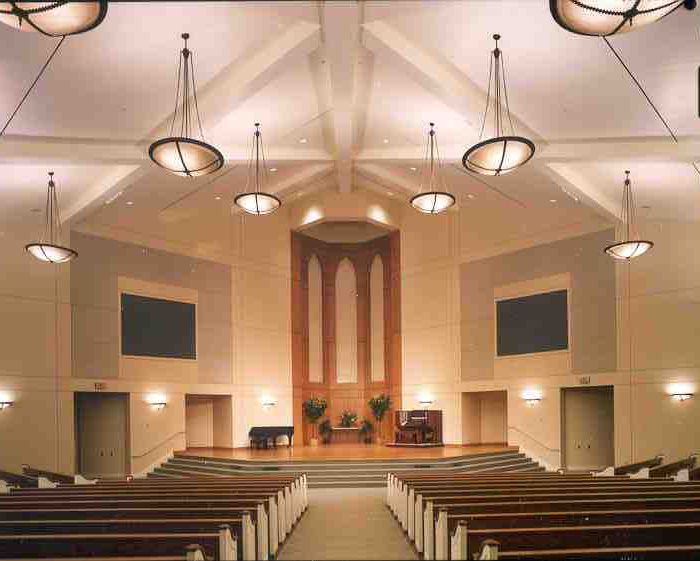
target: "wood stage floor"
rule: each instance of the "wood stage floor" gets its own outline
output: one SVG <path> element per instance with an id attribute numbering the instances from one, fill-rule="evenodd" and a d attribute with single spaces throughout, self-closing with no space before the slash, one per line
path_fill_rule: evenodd
<path id="1" fill-rule="evenodd" d="M 456 445 L 447 445 L 443 447 L 421 448 L 405 448 L 382 446 L 371 444 L 332 444 L 313 447 L 307 446 L 280 447 L 268 449 L 232 448 L 189 448 L 183 451 L 178 451 L 177 455 L 194 456 L 243 460 L 270 461 L 357 460 L 425 459 L 432 459 L 449 458 L 509 450 L 517 450 L 517 447 L 510 447 L 505 444 L 473 445 L 460 446 Z"/>

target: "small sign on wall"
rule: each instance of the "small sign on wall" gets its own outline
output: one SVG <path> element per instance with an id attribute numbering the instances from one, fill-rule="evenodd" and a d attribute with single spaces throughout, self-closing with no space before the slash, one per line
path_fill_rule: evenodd
<path id="1" fill-rule="evenodd" d="M 106 388 L 106 383 L 102 382 L 95 382 L 94 385 L 94 390 L 97 391 L 104 391 Z"/>
<path id="2" fill-rule="evenodd" d="M 579 384 L 584 385 L 590 385 L 591 380 L 590 376 L 581 376 L 579 379 Z"/>

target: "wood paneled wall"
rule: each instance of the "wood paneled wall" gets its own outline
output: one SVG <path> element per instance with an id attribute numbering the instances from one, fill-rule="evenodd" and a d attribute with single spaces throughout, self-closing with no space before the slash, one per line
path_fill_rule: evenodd
<path id="1" fill-rule="evenodd" d="M 293 231 L 291 240 L 292 300 L 292 352 L 294 419 L 295 435 L 304 434 L 304 444 L 308 441 L 310 430 L 303 417 L 302 402 L 312 396 L 324 397 L 329 403 L 327 414 L 333 425 L 337 425 L 340 414 L 346 409 L 356 412 L 360 419 L 372 416 L 366 401 L 379 393 L 388 393 L 392 399 L 392 410 L 386 416 L 380 428 L 382 436 L 388 437 L 393 410 L 401 408 L 400 236 L 398 231 L 365 243 L 349 244 L 326 243 Z M 358 383 L 338 383 L 336 365 L 336 313 L 342 313 L 342 302 L 336 306 L 335 283 L 338 264 L 347 257 L 355 268 L 357 287 L 357 329 Z M 319 260 L 322 272 L 323 342 L 323 383 L 309 382 L 308 263 L 314 254 Z M 380 382 L 371 382 L 371 347 L 370 273 L 372 261 L 377 254 L 381 255 L 384 269 L 384 331 L 385 379 Z"/>

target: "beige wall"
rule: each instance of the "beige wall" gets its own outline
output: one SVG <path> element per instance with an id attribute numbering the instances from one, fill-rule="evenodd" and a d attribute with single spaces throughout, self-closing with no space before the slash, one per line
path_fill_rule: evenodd
<path id="1" fill-rule="evenodd" d="M 462 394 L 462 444 L 502 443 L 507 441 L 507 396 L 505 391 L 494 391 L 492 392 L 470 392 Z"/>
<path id="2" fill-rule="evenodd" d="M 690 249 L 700 244 L 700 224 L 666 223 L 643 224 L 643 234 L 655 240 L 656 246 L 650 253 L 630 264 L 606 264 L 601 248 L 613 237 L 611 231 L 561 241 L 479 261 L 466 263 L 462 267 L 462 358 L 461 391 L 508 390 L 508 439 L 550 467 L 561 465 L 561 387 L 614 385 L 614 418 L 615 464 L 637 461 L 661 452 L 673 459 L 700 450 L 700 434 L 690 428 L 700 423 L 700 409 L 695 398 L 680 404 L 667 396 L 673 384 L 685 384 L 696 392 L 700 386 L 700 355 L 695 334 L 700 332 L 698 288 L 700 281 L 700 256 Z M 509 282 L 535 281 L 560 272 L 571 273 L 571 363 L 555 357 L 521 357 L 499 377 L 503 369 L 494 367 L 492 310 L 488 295 L 497 287 Z M 530 390 L 538 391 L 542 400 L 533 407 L 527 406 L 522 393 Z"/>

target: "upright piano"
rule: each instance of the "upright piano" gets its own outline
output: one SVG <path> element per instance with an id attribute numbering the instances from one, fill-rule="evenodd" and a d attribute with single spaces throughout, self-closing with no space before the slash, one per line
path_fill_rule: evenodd
<path id="1" fill-rule="evenodd" d="M 277 438 L 281 436 L 287 436 L 288 440 L 288 445 L 291 446 L 293 442 L 294 428 L 293 426 L 259 426 L 257 427 L 252 427 L 249 432 L 250 447 L 260 447 L 267 448 L 270 443 L 274 447 L 276 447 Z"/>
<path id="2" fill-rule="evenodd" d="M 409 445 L 442 445 L 442 411 L 438 410 L 399 410 L 395 412 L 395 443 Z"/>

